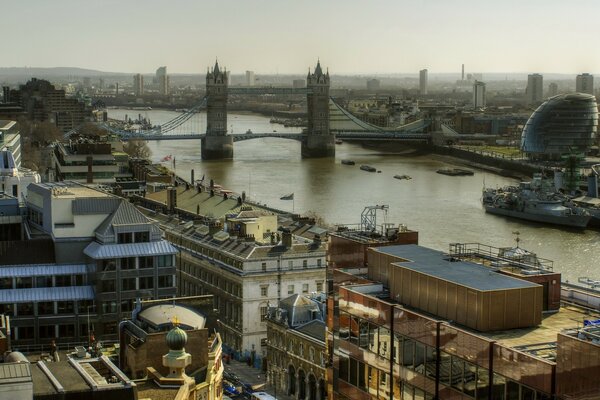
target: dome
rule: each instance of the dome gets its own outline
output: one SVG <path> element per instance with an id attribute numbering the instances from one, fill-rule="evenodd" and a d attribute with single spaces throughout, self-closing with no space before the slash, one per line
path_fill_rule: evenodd
<path id="1" fill-rule="evenodd" d="M 166 337 L 167 344 L 170 350 L 183 350 L 187 342 L 187 335 L 185 331 L 177 326 L 169 331 Z"/>
<path id="2" fill-rule="evenodd" d="M 532 113 L 523 130 L 521 138 L 521 150 L 531 158 L 546 159 L 558 159 L 561 155 L 573 153 L 585 153 L 593 143 L 596 137 L 598 121 L 598 110 L 595 97 L 591 95 L 580 93 L 572 93 L 554 96 L 548 99 Z"/>

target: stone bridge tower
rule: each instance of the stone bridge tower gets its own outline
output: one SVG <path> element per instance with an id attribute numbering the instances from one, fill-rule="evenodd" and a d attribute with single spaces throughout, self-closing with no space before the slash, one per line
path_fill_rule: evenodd
<path id="1" fill-rule="evenodd" d="M 232 137 L 227 135 L 227 110 L 228 88 L 228 74 L 225 69 L 221 70 L 217 61 L 214 67 L 211 71 L 207 71 L 206 80 L 207 110 L 207 125 L 206 136 L 202 139 L 201 146 L 201 151 L 202 159 L 208 160 L 215 159 L 229 159 L 233 158 L 233 141 Z"/>
<path id="2" fill-rule="evenodd" d="M 307 95 L 307 111 L 308 127 L 306 137 L 303 139 L 301 152 L 303 158 L 331 157 L 335 157 L 335 134 L 331 133 L 329 127 L 329 97 L 330 79 L 328 71 L 323 73 L 319 61 L 312 75 L 309 68 L 307 79 L 307 87 L 310 91 Z"/>

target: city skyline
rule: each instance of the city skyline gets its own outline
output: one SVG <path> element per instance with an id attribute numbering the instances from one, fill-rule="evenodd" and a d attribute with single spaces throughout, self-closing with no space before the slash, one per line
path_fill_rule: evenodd
<path id="1" fill-rule="evenodd" d="M 3 26 L 8 32 L 19 32 L 5 47 L 8 57 L 0 67 L 76 67 L 127 73 L 148 73 L 160 65 L 167 65 L 170 73 L 201 73 L 217 59 L 235 74 L 250 70 L 265 74 L 296 74 L 313 65 L 316 57 L 337 74 L 383 74 L 416 72 L 426 67 L 432 74 L 458 72 L 463 62 L 469 72 L 529 72 L 574 74 L 587 71 L 593 74 L 600 63 L 600 56 L 579 45 L 590 37 L 578 17 L 582 9 L 600 11 L 600 5 L 591 1 L 582 1 L 577 8 L 564 2 L 535 0 L 524 4 L 514 1 L 483 5 L 471 0 L 462 0 L 451 4 L 378 1 L 365 7 L 357 2 L 332 1 L 325 3 L 279 3 L 274 1 L 213 3 L 182 0 L 170 2 L 168 8 L 158 1 L 144 2 L 144 8 L 133 2 L 106 1 L 99 3 L 82 3 L 66 0 L 58 3 L 30 2 L 26 5 L 9 3 L 3 6 L 6 13 L 16 17 L 5 20 Z M 25 22 L 44 29 L 23 29 Z"/>

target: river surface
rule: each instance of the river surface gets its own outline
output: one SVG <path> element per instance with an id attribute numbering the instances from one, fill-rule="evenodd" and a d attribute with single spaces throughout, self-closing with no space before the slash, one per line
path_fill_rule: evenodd
<path id="1" fill-rule="evenodd" d="M 448 251 L 448 244 L 456 242 L 477 242 L 499 247 L 514 246 L 515 231 L 520 232 L 521 246 L 547 259 L 554 260 L 554 270 L 562 272 L 564 280 L 576 281 L 581 275 L 600 280 L 600 232 L 596 230 L 576 231 L 486 214 L 480 202 L 483 184 L 489 187 L 502 186 L 515 183 L 512 179 L 477 170 L 474 176 L 454 177 L 437 174 L 436 169 L 450 166 L 447 161 L 434 156 L 413 156 L 385 154 L 354 144 L 345 143 L 336 146 L 336 159 L 302 159 L 300 155 L 300 143 L 293 140 L 269 138 L 244 141 L 234 144 L 234 160 L 220 161 L 201 161 L 199 140 L 165 141 L 149 141 L 153 161 L 159 162 L 162 157 L 170 154 L 176 157 L 176 173 L 189 181 L 191 168 L 195 170 L 195 178 L 213 179 L 227 189 L 240 193 L 244 191 L 253 200 L 280 209 L 301 213 L 311 211 L 321 216 L 330 224 L 358 224 L 363 207 L 370 205 L 390 205 L 386 218 L 380 212 L 377 223 L 406 224 L 410 229 L 419 231 L 420 244 L 443 251 Z M 246 132 L 249 128 L 254 132 L 298 132 L 300 128 L 286 128 L 277 124 L 271 124 L 268 117 L 252 114 L 228 114 L 228 125 L 234 133 Z M 159 110 L 139 111 L 111 109 L 108 117 L 122 119 L 139 113 L 150 118 L 153 124 L 161 124 L 176 116 L 176 112 Z M 198 114 L 186 127 L 202 132 L 206 129 L 205 114 Z M 358 170 L 361 163 L 376 167 L 382 173 L 371 173 Z M 409 174 L 413 180 L 397 180 L 392 177 L 397 174 Z M 345 158 L 354 159 L 356 166 L 341 165 L 340 161 Z M 294 201 L 279 200 L 282 195 L 294 193 Z"/>

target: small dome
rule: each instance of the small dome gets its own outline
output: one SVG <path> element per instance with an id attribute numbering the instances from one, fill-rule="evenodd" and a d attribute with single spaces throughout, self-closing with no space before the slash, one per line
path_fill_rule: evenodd
<path id="1" fill-rule="evenodd" d="M 185 331 L 177 326 L 168 332 L 166 338 L 167 344 L 170 350 L 182 350 L 187 342 L 187 335 Z"/>

